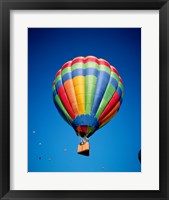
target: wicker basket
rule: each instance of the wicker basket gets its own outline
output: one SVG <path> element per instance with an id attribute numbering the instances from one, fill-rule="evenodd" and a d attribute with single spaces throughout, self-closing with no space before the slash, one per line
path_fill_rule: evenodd
<path id="1" fill-rule="evenodd" d="M 85 142 L 84 144 L 79 144 L 78 147 L 78 154 L 85 155 L 85 156 L 89 156 L 89 151 L 90 147 L 89 146 L 89 142 Z"/>

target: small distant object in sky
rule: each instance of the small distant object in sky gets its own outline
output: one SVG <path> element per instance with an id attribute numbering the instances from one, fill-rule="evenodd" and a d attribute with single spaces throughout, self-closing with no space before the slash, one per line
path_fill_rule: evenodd
<path id="1" fill-rule="evenodd" d="M 85 155 L 89 156 L 89 142 L 85 141 L 91 136 L 99 129 L 108 123 L 118 112 L 123 101 L 124 93 L 124 88 L 122 79 L 119 74 L 116 68 L 114 67 L 107 61 L 103 59 L 92 56 L 83 57 L 79 56 L 70 61 L 66 62 L 56 74 L 52 85 L 53 97 L 54 103 L 58 111 L 66 122 L 72 126 L 78 136 L 82 138 L 82 142 L 78 147 L 78 154 Z"/>
<path id="2" fill-rule="evenodd" d="M 39 160 L 41 160 L 41 157 L 39 157 Z"/>
<path id="3" fill-rule="evenodd" d="M 64 152 L 67 152 L 67 150 L 68 149 L 64 148 Z"/>
<path id="4" fill-rule="evenodd" d="M 37 144 L 41 146 L 43 144 L 40 142 Z"/>
<path id="5" fill-rule="evenodd" d="M 35 132 L 37 131 L 33 131 L 33 134 L 37 133 Z"/>
<path id="6" fill-rule="evenodd" d="M 141 164 L 141 149 L 138 154 L 138 158 Z"/>

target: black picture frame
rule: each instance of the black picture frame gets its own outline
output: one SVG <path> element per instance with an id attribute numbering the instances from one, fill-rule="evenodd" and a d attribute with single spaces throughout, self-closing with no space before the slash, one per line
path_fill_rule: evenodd
<path id="1" fill-rule="evenodd" d="M 17 0 L 0 0 L 0 195 L 1 199 L 32 199 L 63 199 L 67 198 L 72 199 L 97 199 L 95 198 L 103 199 L 107 198 L 114 199 L 132 199 L 130 198 L 139 199 L 151 199 L 162 200 L 169 199 L 169 134 L 169 125 L 168 120 L 169 108 L 168 104 L 169 100 L 168 96 L 169 94 L 169 77 L 167 80 L 168 73 L 169 55 L 168 57 L 169 47 L 169 4 L 168 0 L 90 0 Z M 159 10 L 160 20 L 160 66 L 160 88 L 160 94 L 159 98 L 160 102 L 160 114 L 159 118 L 160 128 L 159 130 L 160 136 L 160 189 L 157 191 L 148 190 L 144 191 L 111 191 L 107 190 L 97 191 L 29 191 L 31 190 L 22 191 L 10 190 L 10 10 L 56 10 L 65 9 L 89 9 L 110 10 L 114 9 L 127 10 Z"/>

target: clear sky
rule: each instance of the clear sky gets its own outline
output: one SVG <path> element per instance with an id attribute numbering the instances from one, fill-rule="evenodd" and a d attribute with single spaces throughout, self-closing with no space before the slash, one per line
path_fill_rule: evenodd
<path id="1" fill-rule="evenodd" d="M 141 172 L 141 167 L 138 158 L 138 153 L 141 148 L 141 28 L 29 28 L 28 31 L 28 171 L 31 172 Z M 87 56 L 92 55 L 106 60 L 117 69 L 123 80 L 124 86 L 124 99 L 119 111 L 115 117 L 106 125 L 89 138 L 90 146 L 90 156 L 88 157 L 77 154 L 77 146 L 79 143 L 79 139 L 71 126 L 66 123 L 59 114 L 53 102 L 52 93 L 52 83 L 56 73 L 62 66 L 66 62 L 78 56 Z"/>

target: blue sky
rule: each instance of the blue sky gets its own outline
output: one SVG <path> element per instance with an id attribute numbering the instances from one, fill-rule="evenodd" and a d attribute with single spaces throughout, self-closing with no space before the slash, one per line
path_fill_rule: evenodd
<path id="1" fill-rule="evenodd" d="M 138 153 L 141 147 L 141 28 L 29 28 L 28 31 L 28 171 L 31 172 L 137 172 L 141 171 L 141 166 L 138 159 Z M 62 66 L 66 62 L 78 56 L 87 56 L 92 55 L 106 60 L 117 69 L 124 82 L 124 92 L 125 90 L 124 100 L 118 113 L 107 125 L 100 129 L 93 135 L 89 138 L 90 146 L 90 156 L 87 157 L 77 154 L 77 147 L 79 139 L 71 126 L 70 126 L 62 119 L 54 105 L 52 97 L 52 84 L 55 74 Z"/>

